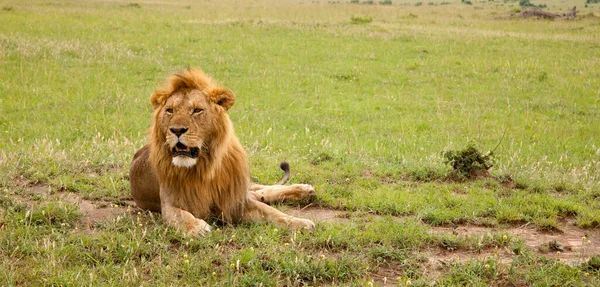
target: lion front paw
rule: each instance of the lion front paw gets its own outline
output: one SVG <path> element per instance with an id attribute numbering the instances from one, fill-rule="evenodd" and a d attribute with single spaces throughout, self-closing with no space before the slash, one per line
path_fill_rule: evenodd
<path id="1" fill-rule="evenodd" d="M 316 227 L 315 226 L 314 222 L 310 220 L 301 218 L 292 218 L 288 223 L 288 227 L 291 229 L 299 230 L 304 229 L 308 230 L 312 230 Z"/>
<path id="2" fill-rule="evenodd" d="M 191 221 L 187 223 L 187 228 L 186 235 L 191 236 L 204 236 L 208 234 L 211 230 L 211 228 L 209 224 L 203 220 L 195 218 Z"/>

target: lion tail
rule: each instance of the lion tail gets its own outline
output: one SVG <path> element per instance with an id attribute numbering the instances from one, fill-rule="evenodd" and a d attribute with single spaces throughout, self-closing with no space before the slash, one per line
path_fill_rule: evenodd
<path id="1" fill-rule="evenodd" d="M 280 163 L 280 167 L 284 172 L 284 174 L 281 180 L 276 183 L 276 185 L 281 185 L 285 184 L 288 180 L 290 176 L 290 168 L 288 163 L 284 161 Z"/>

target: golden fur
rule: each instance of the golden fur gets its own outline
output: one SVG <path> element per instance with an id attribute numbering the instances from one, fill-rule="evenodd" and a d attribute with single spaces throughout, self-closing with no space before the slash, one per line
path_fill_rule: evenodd
<path id="1" fill-rule="evenodd" d="M 229 90 L 215 84 L 213 80 L 201 71 L 188 69 L 171 75 L 164 86 L 153 93 L 150 99 L 154 112 L 148 145 L 137 152 L 131 166 L 130 177 L 133 198 L 140 208 L 161 211 L 165 222 L 188 234 L 204 234 L 210 230 L 210 226 L 204 221 L 213 216 L 229 223 L 244 221 L 269 220 L 282 225 L 294 228 L 311 228 L 315 225 L 310 220 L 295 218 L 282 213 L 260 201 L 272 201 L 303 198 L 314 194 L 314 189 L 310 185 L 276 186 L 261 186 L 251 184 L 247 155 L 236 136 L 230 119 L 226 111 L 235 103 L 235 95 Z M 183 156 L 176 152 L 183 151 Z"/>

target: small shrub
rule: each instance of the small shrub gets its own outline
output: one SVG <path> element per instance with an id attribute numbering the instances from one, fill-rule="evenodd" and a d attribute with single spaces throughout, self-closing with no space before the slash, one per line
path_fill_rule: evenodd
<path id="1" fill-rule="evenodd" d="M 385 1 L 380 1 L 379 4 L 382 5 L 392 5 L 392 1 L 390 0 L 383 0 Z"/>
<path id="2" fill-rule="evenodd" d="M 595 4 L 600 3 L 600 0 L 586 0 L 586 4 Z"/>
<path id="3" fill-rule="evenodd" d="M 461 3 L 467 5 L 472 5 L 472 2 L 469 0 L 461 0 Z"/>
<path id="4" fill-rule="evenodd" d="M 2 10 L 5 11 L 9 12 L 14 10 L 15 9 L 11 6 L 4 6 L 3 5 Z"/>
<path id="5" fill-rule="evenodd" d="M 351 0 L 350 3 L 355 4 L 359 4 L 359 0 Z"/>
<path id="6" fill-rule="evenodd" d="M 352 16 L 351 19 L 351 23 L 354 24 L 364 24 L 371 23 L 373 20 L 374 19 L 370 16 L 360 17 L 362 16 Z"/>
<path id="7" fill-rule="evenodd" d="M 374 4 L 374 1 L 370 0 L 366 1 L 364 1 L 363 4 L 371 5 Z"/>
<path id="8" fill-rule="evenodd" d="M 458 151 L 451 150 L 443 152 L 444 163 L 452 166 L 454 172 L 458 173 L 458 174 L 467 178 L 472 178 L 481 175 L 487 175 L 489 169 L 493 166 L 491 162 L 493 153 L 491 151 L 485 154 L 482 154 L 473 143 L 469 143 L 465 149 Z"/>
<path id="9" fill-rule="evenodd" d="M 417 2 L 417 4 L 416 2 L 414 6 L 421 6 L 422 4 L 422 2 Z"/>

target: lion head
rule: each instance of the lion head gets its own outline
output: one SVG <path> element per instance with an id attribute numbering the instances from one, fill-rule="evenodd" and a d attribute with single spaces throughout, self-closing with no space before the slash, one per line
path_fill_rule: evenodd
<path id="1" fill-rule="evenodd" d="M 171 75 L 166 85 L 153 93 L 150 100 L 154 109 L 153 126 L 151 130 L 151 142 L 155 143 L 157 152 L 168 159 L 174 167 L 183 168 L 195 167 L 199 159 L 207 156 L 214 147 L 218 147 L 224 140 L 223 135 L 231 134 L 232 125 L 226 111 L 234 105 L 235 95 L 229 90 L 218 86 L 200 70 L 193 70 L 188 70 Z"/>

